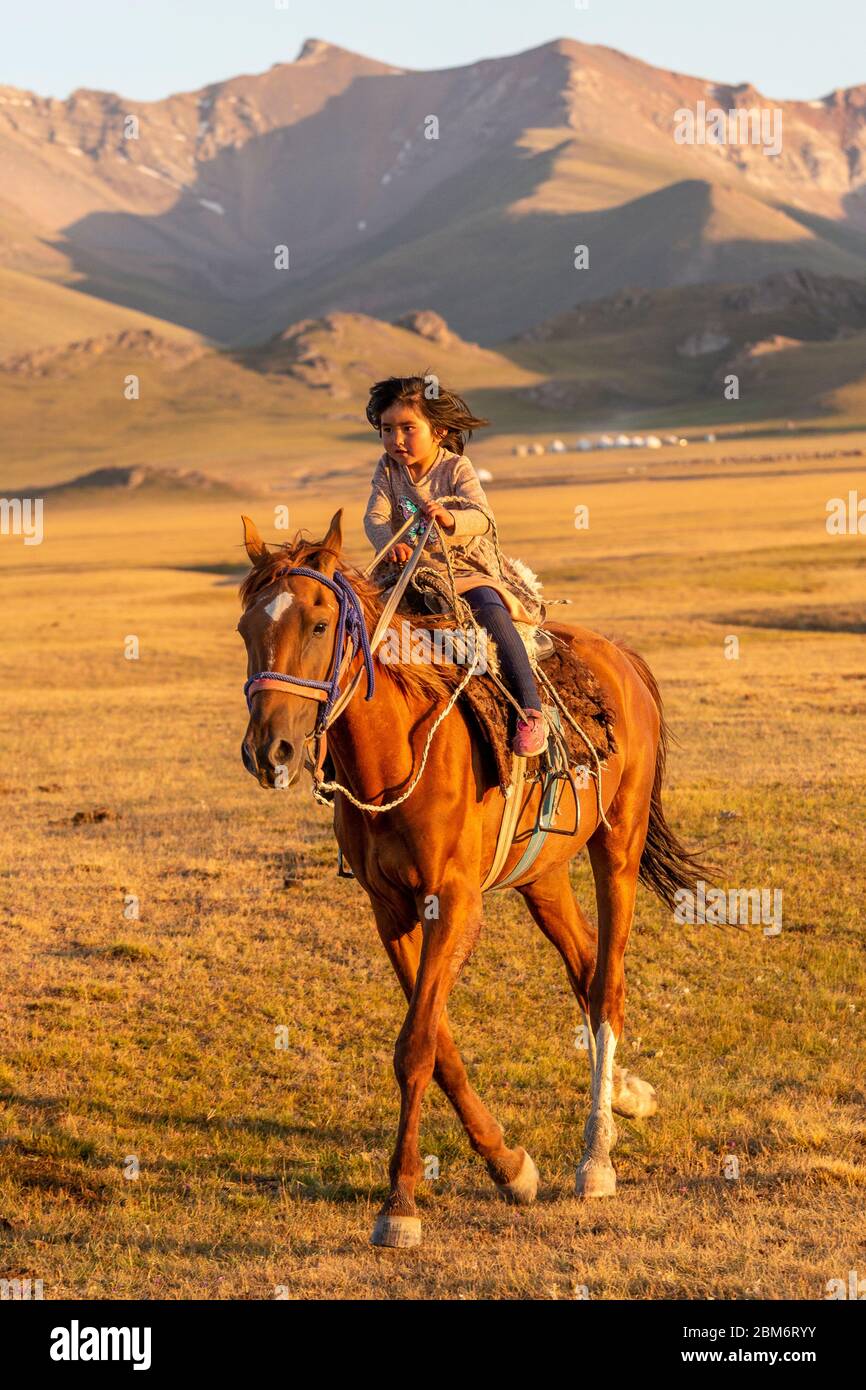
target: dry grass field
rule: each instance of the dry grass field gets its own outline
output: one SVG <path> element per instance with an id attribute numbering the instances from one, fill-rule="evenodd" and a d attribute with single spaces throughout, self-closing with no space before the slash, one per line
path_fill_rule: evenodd
<path id="1" fill-rule="evenodd" d="M 489 896 L 483 938 L 453 997 L 453 1025 L 476 1084 L 514 1141 L 530 1149 L 542 1174 L 538 1204 L 521 1211 L 499 1201 L 443 1097 L 432 1087 L 425 1102 L 421 1152 L 439 1159 L 439 1177 L 422 1185 L 423 1247 L 411 1252 L 373 1250 L 367 1242 L 382 1195 L 398 1109 L 390 1055 L 404 1009 L 360 888 L 338 878 L 328 814 L 313 803 L 307 782 L 285 793 L 264 793 L 242 768 L 244 648 L 236 632 L 241 503 L 143 499 L 47 504 L 44 544 L 0 539 L 3 594 L 0 903 L 3 1009 L 0 1018 L 0 1277 L 42 1279 L 45 1298 L 212 1299 L 410 1298 L 609 1298 L 822 1299 L 827 1280 L 866 1270 L 864 1088 L 863 826 L 866 813 L 865 537 L 826 534 L 826 500 L 866 486 L 862 461 L 839 456 L 866 441 L 853 434 L 820 443 L 792 436 L 742 446 L 743 455 L 829 451 L 827 458 L 641 474 L 545 485 L 490 487 L 506 549 L 540 569 L 549 595 L 571 597 L 574 619 L 630 640 L 657 672 L 675 733 L 667 793 L 668 817 L 686 840 L 708 847 L 729 887 L 783 890 L 783 932 L 766 938 L 760 926 L 681 925 L 641 888 L 627 963 L 627 1020 L 620 1058 L 659 1088 L 660 1111 L 652 1121 L 619 1121 L 617 1198 L 583 1205 L 571 1193 L 589 1092 L 585 1056 L 575 1046 L 577 1012 L 558 959 L 514 893 Z M 293 522 L 320 534 L 336 505 L 347 503 L 349 553 L 366 559 L 357 481 L 291 496 Z M 572 872 L 577 893 L 592 910 L 589 867 L 582 856 Z M 270 540 L 269 502 L 247 503 Z M 575 505 L 590 506 L 590 529 L 573 528 Z M 138 636 L 140 659 L 125 660 L 124 640 Z M 728 1154 L 738 1158 L 739 1180 L 723 1176 Z M 725 638 L 739 637 L 739 659 L 726 659 Z M 138 919 L 123 916 L 128 894 L 139 899 Z"/>

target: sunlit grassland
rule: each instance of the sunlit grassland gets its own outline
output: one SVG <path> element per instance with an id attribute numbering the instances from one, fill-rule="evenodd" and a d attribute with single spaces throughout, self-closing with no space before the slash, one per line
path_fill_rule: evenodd
<path id="1" fill-rule="evenodd" d="M 270 1298 L 279 1284 L 298 1297 L 569 1297 L 580 1283 L 595 1297 L 815 1298 L 864 1258 L 862 844 L 866 797 L 863 537 L 828 537 L 824 502 L 863 482 L 848 466 L 821 473 L 804 462 L 762 477 L 614 481 L 490 489 L 506 548 L 541 571 L 550 595 L 573 600 L 555 615 L 619 634 L 646 656 L 660 680 L 674 733 L 666 802 L 675 829 L 720 864 L 725 886 L 782 888 L 784 931 L 679 924 L 641 888 L 627 964 L 627 1019 L 620 1057 L 659 1088 L 660 1114 L 648 1122 L 619 1121 L 617 1199 L 583 1206 L 571 1194 L 589 1092 L 585 1056 L 574 1046 L 578 1018 L 560 963 L 514 894 L 488 896 L 485 933 L 452 998 L 453 1025 L 474 1081 L 514 1141 L 530 1149 L 542 1174 L 539 1204 L 517 1212 L 500 1203 L 445 1102 L 432 1087 L 425 1101 L 421 1152 L 439 1158 L 440 1179 L 421 1185 L 424 1244 L 418 1252 L 373 1251 L 366 1242 L 384 1189 L 398 1103 L 389 1059 L 404 1009 L 360 889 L 337 877 L 330 821 L 303 787 L 265 794 L 241 768 L 244 662 L 232 565 L 240 566 L 238 508 L 248 506 L 272 540 L 270 501 L 48 504 L 43 546 L 0 541 L 3 593 L 0 907 L 4 1009 L 0 1018 L 0 1276 L 42 1278 L 46 1297 Z M 320 533 L 339 502 L 347 502 L 347 550 L 366 559 L 357 486 L 291 492 L 292 522 Z M 584 857 L 574 864 L 575 891 L 592 912 L 591 877 Z M 574 529 L 574 507 L 590 505 L 590 529 Z M 725 1154 L 739 1158 L 740 1181 L 724 1180 Z M 126 635 L 140 637 L 140 660 L 123 659 Z M 140 898 L 139 920 L 123 917 L 127 894 Z M 103 808 L 108 818 L 73 824 L 74 814 Z M 137 1182 L 122 1174 L 128 1155 L 141 1161 Z M 739 638 L 739 660 L 725 659 L 728 636 Z M 274 1047 L 279 1026 L 288 1028 L 287 1050 Z"/>

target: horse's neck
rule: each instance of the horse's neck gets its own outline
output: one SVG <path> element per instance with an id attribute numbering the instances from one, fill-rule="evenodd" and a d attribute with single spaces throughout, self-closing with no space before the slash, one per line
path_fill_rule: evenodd
<path id="1" fill-rule="evenodd" d="M 366 683 L 363 676 L 355 695 L 328 731 L 328 746 L 334 761 L 338 779 L 361 800 L 376 798 L 387 787 L 393 787 L 408 773 L 411 777 L 417 769 L 418 733 L 427 731 L 429 714 L 434 711 L 434 700 L 428 695 L 419 700 L 407 698 L 397 687 L 380 664 L 376 663 L 373 699 L 366 700 Z M 345 684 L 349 683 L 361 663 L 358 657 L 345 674 Z M 414 745 L 416 757 L 411 756 L 410 750 Z"/>

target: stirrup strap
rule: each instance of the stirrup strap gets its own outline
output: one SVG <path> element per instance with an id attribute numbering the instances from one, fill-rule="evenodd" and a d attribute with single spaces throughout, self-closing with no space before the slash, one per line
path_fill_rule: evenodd
<path id="1" fill-rule="evenodd" d="M 522 796 L 525 778 L 526 759 L 520 755 L 512 754 L 512 777 L 503 811 L 493 859 L 481 885 L 482 894 L 493 887 L 507 859 L 510 850 L 522 807 Z"/>

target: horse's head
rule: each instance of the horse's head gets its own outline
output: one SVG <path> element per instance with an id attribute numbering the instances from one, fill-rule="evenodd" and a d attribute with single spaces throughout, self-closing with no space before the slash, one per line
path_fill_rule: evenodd
<path id="1" fill-rule="evenodd" d="M 241 589 L 244 610 L 238 627 L 247 649 L 248 678 L 266 672 L 272 679 L 255 682 L 249 691 L 249 723 L 241 746 L 244 765 L 263 787 L 290 786 L 298 779 L 304 759 L 305 743 L 314 730 L 321 706 L 318 700 L 298 693 L 300 687 L 273 680 L 276 674 L 291 675 L 305 681 L 324 682 L 334 663 L 339 611 L 337 595 L 315 578 L 287 573 L 299 565 L 333 578 L 342 545 L 341 510 L 332 518 L 326 537 L 316 545 L 304 544 L 302 558 L 294 558 L 287 546 L 271 553 L 251 520 L 244 516 L 244 541 L 252 567 Z"/>

